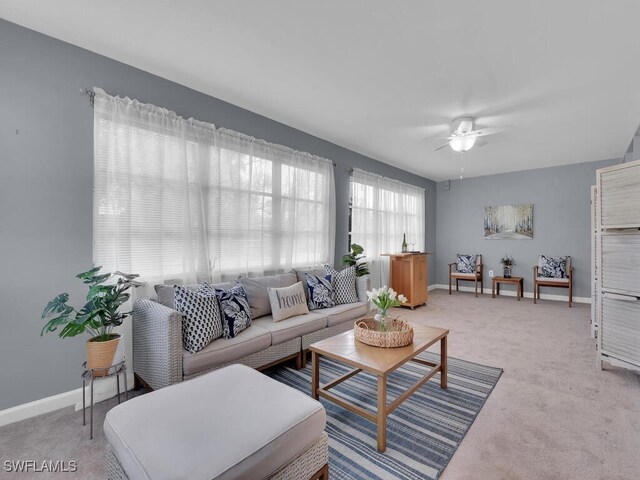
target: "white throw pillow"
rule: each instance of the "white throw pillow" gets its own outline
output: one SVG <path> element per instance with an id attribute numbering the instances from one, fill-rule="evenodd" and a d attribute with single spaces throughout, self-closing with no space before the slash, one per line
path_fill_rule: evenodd
<path id="1" fill-rule="evenodd" d="M 296 315 L 307 314 L 309 311 L 303 287 L 302 282 L 298 282 L 292 286 L 279 288 L 268 288 L 269 297 L 273 319 L 274 323 Z"/>

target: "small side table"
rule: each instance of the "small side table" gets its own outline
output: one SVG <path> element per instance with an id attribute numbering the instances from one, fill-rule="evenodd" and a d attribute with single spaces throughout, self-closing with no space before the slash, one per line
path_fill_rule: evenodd
<path id="1" fill-rule="evenodd" d="M 500 283 L 513 284 L 517 285 L 517 299 L 519 302 L 522 297 L 523 291 L 523 277 L 511 277 L 507 278 L 498 276 L 500 277 L 492 277 L 492 298 L 496 298 L 496 294 L 499 295 Z"/>
<path id="2" fill-rule="evenodd" d="M 90 383 L 90 439 L 93 439 L 93 427 L 94 385 L 94 381 L 97 379 L 109 378 L 114 376 L 116 377 L 118 405 L 120 402 L 120 374 L 123 374 L 124 378 L 124 389 L 125 401 L 128 400 L 128 393 L 125 360 L 110 367 L 106 373 L 104 368 L 96 369 L 87 369 L 85 361 L 83 364 L 82 383 L 83 407 L 83 426 L 86 425 L 86 404 L 85 387 L 88 380 Z M 96 370 L 103 374 L 101 375 L 95 375 Z"/>

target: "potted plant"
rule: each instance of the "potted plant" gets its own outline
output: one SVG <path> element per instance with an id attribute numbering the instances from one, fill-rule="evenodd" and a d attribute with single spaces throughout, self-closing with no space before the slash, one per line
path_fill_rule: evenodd
<path id="1" fill-rule="evenodd" d="M 94 373 L 98 376 L 104 375 L 112 365 L 119 363 L 124 359 L 123 346 L 119 334 L 113 332 L 114 327 L 120 326 L 123 322 L 132 312 L 119 312 L 120 307 L 130 299 L 129 289 L 145 285 L 135 280 L 140 275 L 134 274 L 126 274 L 118 271 L 113 273 L 99 273 L 102 267 L 96 267 L 88 271 L 75 276 L 90 288 L 86 298 L 86 303 L 79 309 L 68 304 L 69 298 L 69 293 L 62 293 L 58 295 L 47 304 L 42 315 L 42 319 L 49 319 L 41 332 L 41 336 L 46 332 L 53 332 L 62 327 L 59 333 L 60 338 L 72 337 L 87 332 L 92 336 L 87 342 L 87 369 L 94 369 Z M 115 282 L 105 283 L 116 278 Z"/>
<path id="2" fill-rule="evenodd" d="M 500 259 L 500 263 L 503 267 L 503 277 L 506 278 L 511 278 L 511 274 L 512 266 L 515 265 L 515 261 L 513 257 L 510 257 L 506 254 Z"/>
<path id="3" fill-rule="evenodd" d="M 351 245 L 351 252 L 343 256 L 342 261 L 344 265 L 351 266 L 355 266 L 356 276 L 358 277 L 369 274 L 368 266 L 366 262 L 360 262 L 361 258 L 365 258 L 364 251 L 363 247 L 355 243 Z"/>

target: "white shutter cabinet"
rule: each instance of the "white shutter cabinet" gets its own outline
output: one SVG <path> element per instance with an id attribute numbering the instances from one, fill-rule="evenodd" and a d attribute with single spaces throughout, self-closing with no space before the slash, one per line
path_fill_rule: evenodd
<path id="1" fill-rule="evenodd" d="M 597 360 L 601 369 L 603 360 L 613 365 L 640 371 L 640 160 L 598 170 L 595 191 L 595 207 L 596 235 L 592 242 L 593 256 L 595 264 L 593 270 L 595 290 L 592 295 L 592 302 L 597 310 L 594 321 L 597 325 Z"/>
<path id="2" fill-rule="evenodd" d="M 640 225 L 640 170 L 636 161 L 611 167 L 600 170 L 599 179 L 597 187 L 600 195 L 601 207 L 601 228 L 634 228 Z"/>

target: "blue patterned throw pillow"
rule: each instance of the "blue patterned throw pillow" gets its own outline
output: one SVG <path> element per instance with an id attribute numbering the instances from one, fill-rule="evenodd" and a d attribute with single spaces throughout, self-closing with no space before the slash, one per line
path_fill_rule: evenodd
<path id="1" fill-rule="evenodd" d="M 220 311 L 222 319 L 223 335 L 224 339 L 229 339 L 233 338 L 239 333 L 251 325 L 250 307 L 247 298 L 246 292 L 242 284 L 237 284 L 228 290 L 216 289 L 210 285 L 205 283 L 202 288 L 214 291 L 219 303 Z"/>
<path id="2" fill-rule="evenodd" d="M 457 254 L 457 264 L 456 268 L 458 273 L 475 273 L 477 260 L 477 255 L 465 255 Z"/>
<path id="3" fill-rule="evenodd" d="M 321 308 L 329 308 L 335 306 L 334 293 L 331 275 L 321 276 L 317 276 L 312 274 L 306 273 L 305 276 L 307 282 L 308 294 L 308 305 L 310 310 L 313 310 Z"/>
<path id="4" fill-rule="evenodd" d="M 183 314 L 183 345 L 186 350 L 194 354 L 206 347 L 211 341 L 224 335 L 218 301 L 214 293 L 201 286 L 195 292 L 180 285 L 174 285 L 175 309 Z"/>
<path id="5" fill-rule="evenodd" d="M 332 282 L 335 298 L 335 303 L 338 305 L 358 302 L 358 298 L 356 288 L 356 275 L 355 266 L 351 266 L 346 268 L 341 271 L 338 271 L 329 265 L 324 265 L 326 274 L 332 276 Z"/>
<path id="6" fill-rule="evenodd" d="M 541 277 L 552 278 L 567 278 L 566 269 L 567 257 L 550 257 L 540 254 L 538 264 L 539 270 L 539 274 Z"/>

